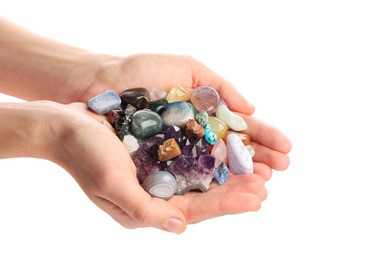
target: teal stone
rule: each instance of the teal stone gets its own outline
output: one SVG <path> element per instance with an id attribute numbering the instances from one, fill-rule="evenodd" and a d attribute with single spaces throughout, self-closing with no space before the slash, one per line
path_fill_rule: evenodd
<path id="1" fill-rule="evenodd" d="M 184 127 L 189 120 L 194 119 L 194 115 L 193 111 L 191 107 L 188 103 L 183 101 L 182 101 L 170 103 L 166 106 L 165 111 L 164 111 L 161 116 L 163 121 L 164 126 L 170 126 L 174 125 L 180 127 Z"/>
<path id="2" fill-rule="evenodd" d="M 163 123 L 162 119 L 158 113 L 145 109 L 143 110 L 138 110 L 138 111 L 134 113 L 131 123 L 131 131 L 136 138 L 142 139 L 146 139 L 152 136 L 153 136 L 161 131 L 163 127 Z"/>
<path id="3" fill-rule="evenodd" d="M 210 125 L 211 124 L 206 124 L 204 128 L 205 134 L 204 133 L 204 138 L 208 144 L 213 145 L 215 144 L 218 139 L 217 135 L 216 134 L 212 129 Z"/>
<path id="4" fill-rule="evenodd" d="M 203 112 L 200 112 L 195 115 L 195 119 L 199 125 L 200 125 L 204 128 L 205 126 L 208 122 L 208 113 L 205 111 L 201 111 Z"/>

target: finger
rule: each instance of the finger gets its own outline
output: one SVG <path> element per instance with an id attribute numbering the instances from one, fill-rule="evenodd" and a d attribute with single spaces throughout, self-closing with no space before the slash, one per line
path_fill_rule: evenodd
<path id="1" fill-rule="evenodd" d="M 246 116 L 248 115 L 240 114 L 246 122 L 248 126 L 247 130 L 244 131 L 250 136 L 251 140 L 258 143 L 268 147 L 269 148 L 286 154 L 290 152 L 291 148 L 291 143 L 289 139 L 277 129 L 251 116 Z"/>
<path id="2" fill-rule="evenodd" d="M 208 219 L 229 214 L 238 214 L 251 211 L 258 211 L 261 206 L 261 199 L 257 194 L 243 192 L 215 193 L 206 192 L 198 196 L 190 196 L 183 198 L 179 198 L 182 196 L 176 196 L 172 198 L 170 202 L 174 204 L 179 209 L 182 211 L 186 218 L 188 223 L 196 223 Z"/>
<path id="3" fill-rule="evenodd" d="M 257 144 L 258 143 L 253 143 L 251 144 L 255 151 L 255 154 L 252 161 L 262 163 L 267 165 L 273 169 L 280 171 L 287 169 L 289 165 L 290 161 L 288 156 L 284 153 L 279 152 L 271 149 L 265 146 Z"/>
<path id="4" fill-rule="evenodd" d="M 267 165 L 262 163 L 254 162 L 254 173 L 260 175 L 266 181 L 268 181 L 272 176 L 272 169 Z"/>
<path id="5" fill-rule="evenodd" d="M 227 103 L 231 110 L 235 111 L 249 115 L 253 114 L 255 109 L 253 105 L 248 102 L 238 91 L 233 85 L 199 62 L 190 57 L 187 57 L 187 62 L 191 65 L 193 72 L 193 84 L 192 89 L 200 86 L 207 85 L 213 87 Z"/>

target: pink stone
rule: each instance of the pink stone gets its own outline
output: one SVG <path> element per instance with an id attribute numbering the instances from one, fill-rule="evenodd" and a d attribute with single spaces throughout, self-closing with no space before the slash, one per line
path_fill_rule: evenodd
<path id="1" fill-rule="evenodd" d="M 218 167 L 223 161 L 226 165 L 228 160 L 227 147 L 223 139 L 218 139 L 214 145 L 212 151 L 211 150 L 211 155 L 214 155 L 216 159 L 215 160 L 215 168 Z"/>
<path id="2" fill-rule="evenodd" d="M 217 91 L 214 89 L 208 86 L 202 86 L 194 89 L 191 94 L 191 101 L 195 108 L 200 112 L 205 111 L 209 114 L 214 114 L 216 111 L 220 102 L 220 97 Z"/>

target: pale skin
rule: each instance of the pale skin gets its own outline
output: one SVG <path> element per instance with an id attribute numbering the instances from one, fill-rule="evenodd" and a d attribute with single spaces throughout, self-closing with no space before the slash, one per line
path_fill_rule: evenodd
<path id="1" fill-rule="evenodd" d="M 259 210 L 262 202 L 268 196 L 264 183 L 272 176 L 272 170 L 285 170 L 289 164 L 288 154 L 291 148 L 291 143 L 280 131 L 253 117 L 254 107 L 244 99 L 232 85 L 192 57 L 167 55 L 148 54 L 119 57 L 93 53 L 39 36 L 0 18 L 0 92 L 24 99 L 29 102 L 19 103 L 0 103 L 0 158 L 31 157 L 47 159 L 59 165 L 69 172 L 92 201 L 119 223 L 127 228 L 152 227 L 177 233 L 184 232 L 186 225 L 229 214 L 235 214 Z M 118 92 L 135 87 L 157 87 L 167 91 L 177 83 L 191 90 L 202 85 L 208 85 L 216 88 L 231 110 L 243 116 L 249 126 L 245 133 L 250 135 L 256 154 L 254 158 L 254 174 L 237 176 L 230 174 L 228 181 L 223 185 L 212 183 L 210 190 L 205 193 L 191 192 L 183 196 L 175 196 L 168 201 L 150 197 L 141 187 L 136 177 L 136 169 L 126 149 L 109 127 L 101 122 L 106 118 L 93 113 L 86 108 L 85 103 L 88 99 L 107 89 L 113 89 Z"/>

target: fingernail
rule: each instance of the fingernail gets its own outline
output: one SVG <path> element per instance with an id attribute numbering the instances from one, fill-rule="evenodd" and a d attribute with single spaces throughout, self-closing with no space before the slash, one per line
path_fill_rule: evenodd
<path id="1" fill-rule="evenodd" d="M 181 234 L 182 230 L 183 223 L 180 219 L 174 218 L 168 218 L 163 225 L 163 228 L 167 231 L 179 234 L 180 232 Z"/>

